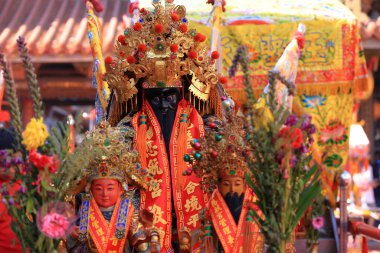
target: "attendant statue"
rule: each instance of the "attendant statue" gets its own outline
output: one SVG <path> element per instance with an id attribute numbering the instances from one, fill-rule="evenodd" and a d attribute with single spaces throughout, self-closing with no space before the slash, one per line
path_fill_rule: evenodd
<path id="1" fill-rule="evenodd" d="M 67 244 L 69 252 L 97 252 L 101 253 L 112 252 L 130 252 L 133 248 L 134 252 L 160 252 L 159 236 L 153 225 L 153 214 L 143 209 L 139 211 L 138 197 L 134 196 L 136 189 L 144 190 L 147 186 L 146 182 L 147 178 L 145 169 L 141 167 L 138 161 L 138 153 L 132 149 L 128 140 L 134 133 L 127 128 L 111 128 L 103 121 L 96 129 L 88 133 L 85 140 L 74 155 L 78 162 L 84 166 L 82 179 L 76 190 L 85 190 L 82 197 L 79 214 L 80 220 L 78 225 L 68 239 Z M 90 152 L 90 161 L 81 161 L 82 152 Z"/>
<path id="2" fill-rule="evenodd" d="M 188 174 L 193 173 L 202 178 L 202 189 L 209 194 L 209 200 L 203 214 L 203 226 L 204 234 L 203 241 L 205 252 L 226 252 L 230 253 L 239 252 L 252 252 L 256 253 L 263 252 L 264 242 L 259 227 L 255 222 L 250 212 L 256 208 L 255 203 L 257 198 L 250 188 L 246 186 L 245 178 L 248 174 L 248 167 L 246 161 L 246 156 L 250 155 L 250 150 L 247 150 L 244 140 L 244 132 L 242 120 L 236 116 L 231 116 L 226 122 L 220 122 L 211 118 L 207 122 L 206 128 L 210 129 L 204 138 L 198 139 L 192 141 L 193 152 L 188 154 L 184 158 L 194 165 Z"/>

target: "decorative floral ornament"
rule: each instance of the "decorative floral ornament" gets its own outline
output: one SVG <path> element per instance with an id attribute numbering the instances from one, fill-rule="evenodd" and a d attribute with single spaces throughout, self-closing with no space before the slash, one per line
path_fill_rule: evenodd
<path id="1" fill-rule="evenodd" d="M 74 212 L 70 205 L 64 202 L 51 202 L 41 207 L 37 215 L 37 224 L 40 231 L 46 236 L 50 238 L 56 239 L 60 239 L 66 237 L 71 231 L 75 223 L 75 218 Z"/>
<path id="2" fill-rule="evenodd" d="M 327 145 L 332 144 L 330 145 L 337 144 L 342 144 L 346 142 L 348 138 L 347 133 L 347 131 L 345 127 L 341 121 L 337 119 L 333 120 L 331 120 L 325 127 L 320 130 L 320 135 L 318 143 L 320 145 Z"/>
<path id="3" fill-rule="evenodd" d="M 302 132 L 300 128 L 284 127 L 280 130 L 278 137 L 283 139 L 283 141 L 286 149 L 290 147 L 290 144 L 293 149 L 297 149 L 300 148 L 303 142 L 303 136 Z"/>
<path id="4" fill-rule="evenodd" d="M 324 106 L 326 102 L 326 96 L 319 95 L 315 96 L 308 96 L 304 94 L 302 96 L 302 102 L 304 107 L 306 108 L 310 108 L 312 109 L 317 107 L 318 106 Z"/>
<path id="5" fill-rule="evenodd" d="M 44 144 L 46 139 L 49 135 L 46 126 L 43 122 L 43 118 L 32 118 L 30 122 L 27 125 L 23 133 L 22 134 L 23 139 L 22 142 L 26 147 L 27 151 L 28 150 L 36 149 Z"/>
<path id="6" fill-rule="evenodd" d="M 314 229 L 318 230 L 323 228 L 324 224 L 324 218 L 321 216 L 320 216 L 313 218 L 312 223 L 312 226 L 313 224 Z"/>
<path id="7" fill-rule="evenodd" d="M 50 171 L 48 172 L 54 173 L 56 172 L 60 165 L 60 161 L 54 156 L 48 156 L 37 153 L 35 149 L 32 149 L 29 154 L 29 159 L 32 164 L 39 170 L 43 170 L 47 169 Z"/>
<path id="8" fill-rule="evenodd" d="M 330 167 L 339 168 L 343 161 L 343 160 L 341 156 L 337 154 L 333 154 L 333 155 L 327 157 L 323 162 L 323 164 L 324 164 Z"/>

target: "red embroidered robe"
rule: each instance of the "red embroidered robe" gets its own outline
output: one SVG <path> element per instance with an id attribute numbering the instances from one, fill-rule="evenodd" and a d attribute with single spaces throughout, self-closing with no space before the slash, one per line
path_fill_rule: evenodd
<path id="1" fill-rule="evenodd" d="M 132 120 L 132 125 L 136 131 L 135 141 L 139 138 L 145 138 L 146 142 L 146 162 L 149 172 L 153 177 L 146 192 L 141 192 L 140 201 L 140 209 L 146 209 L 154 214 L 154 226 L 159 229 L 162 253 L 172 250 L 172 213 L 175 212 L 177 219 L 177 230 L 180 231 L 185 228 L 189 231 L 193 231 L 200 228 L 199 211 L 205 207 L 205 195 L 201 189 L 200 184 L 200 179 L 193 174 L 189 176 L 184 176 L 178 167 L 179 159 L 184 159 L 178 155 L 178 144 L 177 142 L 179 130 L 181 114 L 186 113 L 188 121 L 187 126 L 187 152 L 191 151 L 190 141 L 195 138 L 198 138 L 204 135 L 204 131 L 203 122 L 201 117 L 193 106 L 183 99 L 178 106 L 169 145 L 170 159 L 169 162 L 160 125 L 149 103 L 145 102 L 143 110 L 146 115 L 146 121 L 147 127 L 146 136 L 138 136 L 138 124 L 141 111 L 135 115 Z M 175 211 L 172 210 L 172 202 L 173 200 Z M 194 248 L 192 252 L 197 252 Z"/>

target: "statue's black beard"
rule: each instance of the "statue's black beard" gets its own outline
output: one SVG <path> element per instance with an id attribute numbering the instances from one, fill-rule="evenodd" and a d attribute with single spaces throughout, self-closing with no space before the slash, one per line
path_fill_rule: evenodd
<path id="1" fill-rule="evenodd" d="M 171 108 L 167 108 L 163 109 L 159 108 L 153 108 L 154 111 L 157 119 L 160 125 L 163 137 L 165 141 L 166 149 L 169 156 L 169 145 L 173 126 L 176 114 L 176 110 Z"/>
<path id="2" fill-rule="evenodd" d="M 225 196 L 224 198 L 227 205 L 234 219 L 236 224 L 238 224 L 239 218 L 241 213 L 244 197 L 244 193 L 242 193 L 239 197 L 238 193 L 234 192 L 236 193 L 231 194 L 231 192 L 228 192 Z"/>

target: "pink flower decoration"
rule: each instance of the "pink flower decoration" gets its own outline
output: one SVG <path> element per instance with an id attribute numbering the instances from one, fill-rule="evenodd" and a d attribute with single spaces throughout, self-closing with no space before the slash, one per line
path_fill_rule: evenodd
<path id="1" fill-rule="evenodd" d="M 39 230 L 46 236 L 50 238 L 56 239 L 60 239 L 68 235 L 72 230 L 75 223 L 75 215 L 72 207 L 68 203 L 62 202 L 50 202 L 43 205 L 39 210 L 37 214 L 37 225 Z"/>
<path id="2" fill-rule="evenodd" d="M 59 239 L 65 237 L 70 226 L 70 222 L 66 216 L 59 214 L 55 213 L 52 213 L 45 215 L 42 220 L 41 232 L 47 236 L 47 237 L 55 239 Z"/>
<path id="3" fill-rule="evenodd" d="M 314 228 L 314 229 L 318 230 L 322 228 L 323 228 L 324 224 L 324 218 L 321 216 L 320 216 L 313 218 L 312 223 L 312 224 Z"/>

